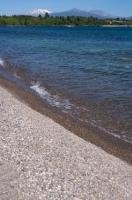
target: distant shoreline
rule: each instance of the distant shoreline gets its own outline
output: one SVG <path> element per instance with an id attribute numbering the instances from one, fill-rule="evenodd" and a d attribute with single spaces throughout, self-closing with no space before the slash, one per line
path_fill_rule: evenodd
<path id="1" fill-rule="evenodd" d="M 132 28 L 132 25 L 73 25 L 75 24 L 71 25 L 4 25 L 0 24 L 0 27 L 7 27 L 5 26 L 10 27 L 33 27 L 33 26 L 37 27 L 41 26 L 42 27 L 65 27 L 69 28 L 80 27 L 101 27 L 99 28 L 103 27 L 106 28 L 104 27 L 109 28 Z"/>
<path id="2" fill-rule="evenodd" d="M 122 28 L 127 27 L 132 27 L 132 25 L 102 25 L 102 27 L 116 27 L 114 28 L 119 27 L 124 27 Z"/>
<path id="3" fill-rule="evenodd" d="M 49 14 L 45 14 L 45 16 L 40 15 L 38 16 L 22 15 L 4 16 L 0 16 L 0 25 L 50 25 L 48 26 L 52 25 L 56 26 L 60 25 L 67 26 L 105 26 L 132 26 L 132 19 L 124 18 L 99 18 L 91 16 L 91 17 L 72 16 L 50 16 Z"/>

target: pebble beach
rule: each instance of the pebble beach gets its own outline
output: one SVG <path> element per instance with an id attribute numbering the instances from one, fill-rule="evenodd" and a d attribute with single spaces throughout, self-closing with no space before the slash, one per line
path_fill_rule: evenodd
<path id="1" fill-rule="evenodd" d="M 131 200 L 132 196 L 132 166 L 116 157 L 107 153 L 103 150 L 95 145 L 85 141 L 49 118 L 32 109 L 28 106 L 19 100 L 12 94 L 4 88 L 0 86 L 0 199 L 5 200 L 73 200 Z"/>

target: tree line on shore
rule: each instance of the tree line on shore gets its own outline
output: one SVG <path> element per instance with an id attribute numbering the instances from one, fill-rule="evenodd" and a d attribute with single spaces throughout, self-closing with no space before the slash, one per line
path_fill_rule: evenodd
<path id="1" fill-rule="evenodd" d="M 0 16 L 0 25 L 77 25 L 94 25 L 98 26 L 105 25 L 132 25 L 132 19 L 119 18 L 113 19 L 100 19 L 90 16 L 92 17 L 77 17 L 73 16 L 61 17 L 62 16 L 58 17 L 49 16 L 47 12 L 44 17 L 40 15 L 36 17 L 34 16 L 22 15 L 4 16 Z"/>

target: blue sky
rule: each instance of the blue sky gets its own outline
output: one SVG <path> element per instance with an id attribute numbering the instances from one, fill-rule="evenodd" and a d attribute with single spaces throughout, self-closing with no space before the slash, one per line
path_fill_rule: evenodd
<path id="1" fill-rule="evenodd" d="M 36 8 L 41 8 L 48 9 L 52 11 L 61 11 L 73 8 L 76 8 L 86 10 L 101 10 L 114 15 L 123 16 L 132 16 L 132 0 L 20 0 L 0 0 L 0 14 L 6 14 L 10 13 L 17 14 L 21 14 L 25 12 L 29 11 Z"/>

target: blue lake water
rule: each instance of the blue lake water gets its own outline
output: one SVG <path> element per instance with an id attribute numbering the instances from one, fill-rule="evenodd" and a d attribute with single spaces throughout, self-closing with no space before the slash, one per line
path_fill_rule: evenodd
<path id="1" fill-rule="evenodd" d="M 19 78 L 28 80 L 29 87 L 40 95 L 48 103 L 52 106 L 76 118 L 85 123 L 89 123 L 99 129 L 129 142 L 132 142 L 132 28 L 122 27 L 121 28 L 117 27 L 112 28 L 108 27 L 34 27 L 9 26 L 5 27 L 0 27 L 0 65 L 9 65 L 13 74 Z"/>

